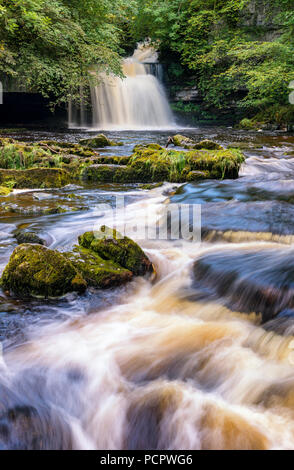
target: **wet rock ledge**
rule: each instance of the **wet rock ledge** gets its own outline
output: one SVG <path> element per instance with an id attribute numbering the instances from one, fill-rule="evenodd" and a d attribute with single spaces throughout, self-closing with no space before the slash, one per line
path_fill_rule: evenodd
<path id="1" fill-rule="evenodd" d="M 245 161 L 241 150 L 236 148 L 225 149 L 215 142 L 207 140 L 197 143 L 183 136 L 174 136 L 170 143 L 178 148 L 164 148 L 157 144 L 141 145 L 134 146 L 132 156 L 103 156 L 99 154 L 99 148 L 106 145 L 110 146 L 119 145 L 119 143 L 110 141 L 102 134 L 95 138 L 83 140 L 78 144 L 50 141 L 41 141 L 37 143 L 23 142 L 8 138 L 0 138 L 0 194 L 7 195 L 11 189 L 20 188 L 58 188 L 70 183 L 74 183 L 81 180 L 102 183 L 155 183 L 166 181 L 179 183 L 210 178 L 214 179 L 237 178 L 241 164 Z M 183 147 L 179 151 L 178 146 Z"/>

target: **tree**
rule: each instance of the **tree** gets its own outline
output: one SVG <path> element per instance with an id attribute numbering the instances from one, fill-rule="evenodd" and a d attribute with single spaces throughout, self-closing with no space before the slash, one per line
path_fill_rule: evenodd
<path id="1" fill-rule="evenodd" d="M 108 73 L 120 74 L 120 32 L 117 25 L 123 16 L 131 13 L 132 3 L 124 0 L 54 0 L 0 0 L 0 75 L 8 75 L 18 82 L 18 86 L 26 90 L 33 90 L 41 93 L 56 103 L 67 100 L 70 95 L 75 95 L 80 86 L 94 79 L 94 75 L 89 74 L 89 69 L 94 65 Z"/>

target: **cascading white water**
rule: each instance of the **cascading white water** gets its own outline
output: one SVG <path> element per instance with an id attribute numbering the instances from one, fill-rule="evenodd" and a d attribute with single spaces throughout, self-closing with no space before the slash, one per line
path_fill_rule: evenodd
<path id="1" fill-rule="evenodd" d="M 164 89 L 157 77 L 149 73 L 151 69 L 150 64 L 157 64 L 157 55 L 153 48 L 145 44 L 139 44 L 133 56 L 124 60 L 122 67 L 125 78 L 122 79 L 118 77 L 106 75 L 101 75 L 101 85 L 92 88 L 91 92 L 93 113 L 93 126 L 104 130 L 117 128 L 122 129 L 170 128 L 175 126 L 172 113 L 166 97 Z"/>

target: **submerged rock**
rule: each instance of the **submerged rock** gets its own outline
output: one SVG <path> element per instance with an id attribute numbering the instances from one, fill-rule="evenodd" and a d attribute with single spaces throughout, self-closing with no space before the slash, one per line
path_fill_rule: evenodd
<path id="1" fill-rule="evenodd" d="M 82 292 L 86 289 L 87 285 L 85 281 L 70 261 L 64 256 L 56 250 L 51 250 L 41 245 L 27 244 L 22 244 L 15 249 L 10 258 L 9 262 L 4 271 L 1 278 L 1 285 L 3 289 L 23 297 L 41 297 L 45 298 L 52 297 L 57 297 L 73 291 Z"/>
<path id="2" fill-rule="evenodd" d="M 93 148 L 101 148 L 109 146 L 119 146 L 124 144 L 117 142 L 116 142 L 109 139 L 103 134 L 99 134 L 93 138 L 85 139 L 80 140 L 80 145 L 87 146 Z"/>
<path id="3" fill-rule="evenodd" d="M 92 250 L 105 260 L 109 260 L 118 264 L 124 268 L 132 272 L 136 276 L 140 276 L 153 271 L 153 267 L 151 262 L 137 243 L 127 237 L 123 237 L 120 233 L 115 230 L 105 226 L 102 226 L 99 231 L 91 232 L 87 232 L 79 237 L 79 244 L 83 247 Z"/>
<path id="4" fill-rule="evenodd" d="M 130 281 L 133 276 L 132 272 L 123 268 L 117 263 L 113 261 L 103 259 L 96 253 L 92 250 L 77 246 L 73 252 L 67 253 L 65 254 L 66 258 L 70 260 L 75 267 L 81 274 L 86 281 L 88 285 L 97 288 L 108 288 L 120 285 Z"/>
<path id="5" fill-rule="evenodd" d="M 294 272 L 293 251 L 288 249 L 265 249 L 261 250 L 247 249 L 218 251 L 201 256 L 194 264 L 194 273 L 196 286 L 203 288 L 215 298 L 224 298 L 228 306 L 234 310 L 246 313 L 254 312 L 262 315 L 263 322 L 269 321 L 285 310 L 294 308 Z"/>
<path id="6" fill-rule="evenodd" d="M 45 245 L 45 241 L 35 233 L 33 232 L 26 232 L 22 230 L 16 230 L 18 231 L 14 232 L 14 235 L 19 245 L 20 244 L 29 243 L 34 244 Z"/>

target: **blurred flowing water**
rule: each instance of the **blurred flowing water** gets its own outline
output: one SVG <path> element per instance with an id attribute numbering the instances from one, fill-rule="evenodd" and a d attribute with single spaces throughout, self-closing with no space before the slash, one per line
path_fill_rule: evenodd
<path id="1" fill-rule="evenodd" d="M 188 129 L 180 132 L 200 138 L 212 138 L 225 145 L 241 145 L 247 158 L 238 180 L 205 181 L 182 186 L 167 184 L 146 192 L 137 185 L 123 186 L 112 185 L 72 186 L 57 190 L 16 192 L 0 201 L 0 261 L 2 270 L 16 245 L 12 232 L 18 227 L 29 228 L 45 238 L 50 247 L 67 250 L 77 242 L 78 235 L 110 221 L 109 215 L 96 208 L 99 203 L 114 205 L 116 194 L 125 195 L 127 205 L 125 216 L 138 225 L 143 224 L 147 211 L 153 224 L 160 220 L 169 203 L 202 204 L 202 244 L 181 240 L 141 240 L 140 244 L 155 265 L 157 276 L 152 280 L 138 278 L 123 288 L 104 291 L 90 290 L 82 297 L 71 294 L 59 300 L 41 301 L 22 301 L 1 295 L 0 334 L 3 341 L 4 353 L 0 376 L 0 448 L 8 449 L 294 449 L 294 344 L 293 340 L 294 226 L 293 220 L 294 176 L 294 136 L 241 133 L 230 129 Z M 105 149 L 104 154 L 129 155 L 134 145 L 141 142 L 166 143 L 169 132 L 110 132 L 107 136 L 123 141 L 123 147 Z M 73 141 L 92 134 L 88 132 L 53 133 L 41 131 L 19 137 L 39 139 L 44 137 Z M 42 209 L 57 205 L 67 208 L 68 212 L 42 216 Z M 118 213 L 119 223 L 123 224 L 122 214 Z"/>

